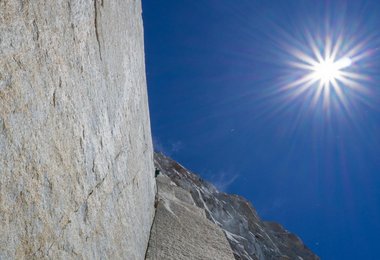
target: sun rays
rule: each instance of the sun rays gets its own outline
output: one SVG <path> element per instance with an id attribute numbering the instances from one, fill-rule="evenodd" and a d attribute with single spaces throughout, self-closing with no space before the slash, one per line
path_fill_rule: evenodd
<path id="1" fill-rule="evenodd" d="M 311 105 L 315 106 L 322 102 L 324 109 L 329 109 L 332 99 L 347 109 L 350 96 L 359 93 L 365 93 L 366 90 L 363 84 L 369 78 L 363 73 L 359 73 L 355 67 L 356 63 L 366 56 L 363 43 L 352 44 L 350 41 L 344 41 L 343 37 L 338 37 L 334 42 L 330 36 L 325 37 L 324 41 L 317 41 L 308 34 L 307 37 L 307 48 L 299 49 L 292 47 L 286 49 L 289 53 L 291 58 L 287 63 L 290 68 L 289 72 L 293 74 L 292 79 L 283 86 L 287 92 L 289 90 L 291 98 L 303 98 L 306 100 L 311 100 Z"/>

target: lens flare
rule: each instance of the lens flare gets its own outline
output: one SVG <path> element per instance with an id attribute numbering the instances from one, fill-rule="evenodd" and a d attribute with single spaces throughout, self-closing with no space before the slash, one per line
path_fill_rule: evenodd
<path id="1" fill-rule="evenodd" d="M 312 100 L 312 104 L 315 105 L 322 100 L 325 108 L 328 108 L 333 100 L 338 102 L 347 108 L 349 96 L 354 92 L 366 93 L 366 89 L 362 83 L 369 78 L 359 72 L 353 68 L 356 63 L 368 55 L 363 51 L 364 43 L 353 44 L 350 42 L 344 42 L 343 37 L 339 37 L 333 45 L 330 37 L 326 37 L 323 45 L 320 41 L 315 40 L 308 34 L 307 48 L 303 48 L 302 51 L 293 47 L 288 47 L 287 50 L 291 55 L 291 59 L 288 63 L 292 69 L 290 73 L 293 75 L 292 80 L 285 85 L 285 89 L 290 91 L 292 97 L 297 98 L 303 95 L 306 100 Z"/>
<path id="2" fill-rule="evenodd" d="M 315 65 L 314 65 L 312 74 L 313 78 L 319 80 L 325 87 L 329 87 L 332 82 L 342 77 L 342 72 L 341 74 L 342 69 L 343 69 L 350 66 L 352 62 L 350 58 L 346 57 L 347 58 L 342 58 L 341 60 L 335 61 L 330 58 L 328 58 Z"/>

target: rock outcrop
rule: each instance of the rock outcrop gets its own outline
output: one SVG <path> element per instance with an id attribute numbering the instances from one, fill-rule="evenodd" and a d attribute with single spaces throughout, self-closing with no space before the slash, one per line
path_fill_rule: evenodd
<path id="1" fill-rule="evenodd" d="M 158 192 L 156 202 L 157 208 L 151 233 L 146 259 L 151 260 L 165 259 L 166 260 L 179 260 L 184 259 L 193 260 L 197 259 L 202 260 L 228 260 L 233 259 L 233 253 L 223 232 L 218 226 L 207 218 L 204 209 L 197 207 L 189 192 L 173 183 L 168 176 L 161 174 L 157 177 L 157 188 Z"/>
<path id="2" fill-rule="evenodd" d="M 266 222 L 261 220 L 250 202 L 240 196 L 227 194 L 219 191 L 212 185 L 191 172 L 176 162 L 162 154 L 155 153 L 155 166 L 160 169 L 163 175 L 168 176 L 177 189 L 182 188 L 191 194 L 192 200 L 198 208 L 204 211 L 208 219 L 223 230 L 233 252 L 235 259 L 239 260 L 242 259 L 247 260 L 258 259 L 262 260 L 267 259 L 294 259 L 298 260 L 307 259 L 320 259 L 315 254 L 306 247 L 300 238 L 284 229 L 281 225 L 273 222 Z M 181 232 L 181 228 L 172 233 Z M 211 243 L 207 246 L 212 247 L 214 243 Z M 161 208 L 158 207 L 158 214 Z M 220 259 L 218 258 L 209 258 L 212 259 Z"/>
<path id="3" fill-rule="evenodd" d="M 155 182 L 145 74 L 143 34 L 140 0 L 84 0 L 80 1 L 64 0 L 57 1 L 45 0 L 28 1 L 10 0 L 0 0 L 0 259 L 24 259 L 41 258 L 64 259 L 78 258 L 91 259 L 144 259 L 154 212 Z"/>

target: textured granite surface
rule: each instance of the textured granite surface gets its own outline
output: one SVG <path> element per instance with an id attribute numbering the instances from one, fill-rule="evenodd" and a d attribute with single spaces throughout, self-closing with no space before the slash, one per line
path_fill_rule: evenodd
<path id="1" fill-rule="evenodd" d="M 154 212 L 155 181 L 145 73 L 143 33 L 140 0 L 115 0 L 111 1 L 95 0 L 38 0 L 32 1 L 0 0 L 0 259 L 28 259 L 37 258 L 70 259 L 76 258 L 93 259 L 119 258 L 128 259 L 144 259 Z"/>
<path id="2" fill-rule="evenodd" d="M 158 192 L 156 204 L 157 209 L 153 225 L 146 258 L 148 260 L 156 260 L 160 259 L 171 260 L 229 260 L 234 259 L 233 253 L 223 232 L 219 227 L 207 218 L 204 209 L 197 207 L 190 193 L 172 182 L 168 176 L 161 174 L 157 176 L 157 186 Z"/>

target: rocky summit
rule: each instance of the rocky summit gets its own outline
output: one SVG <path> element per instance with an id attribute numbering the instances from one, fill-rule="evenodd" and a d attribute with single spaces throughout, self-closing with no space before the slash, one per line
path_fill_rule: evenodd
<path id="1" fill-rule="evenodd" d="M 319 259 L 319 257 L 306 247 L 299 237 L 285 229 L 278 223 L 262 221 L 253 207 L 251 203 L 241 196 L 228 194 L 219 191 L 211 184 L 203 180 L 197 175 L 188 170 L 173 160 L 160 153 L 155 153 L 155 164 L 162 175 L 169 179 L 170 177 L 170 182 L 167 180 L 165 185 L 172 185 L 172 189 L 181 190 L 181 193 L 187 193 L 191 194 L 191 198 L 187 197 L 181 200 L 181 196 L 177 196 L 176 200 L 181 202 L 190 201 L 195 203 L 197 211 L 202 210 L 209 221 L 222 230 L 236 259 L 253 260 L 258 259 L 262 260 L 267 259 Z M 157 223 L 162 219 L 161 205 L 166 205 L 172 202 L 166 196 L 162 196 L 160 191 L 157 198 L 158 204 L 155 220 L 153 227 L 163 230 L 170 228 L 171 222 L 166 223 Z M 210 251 L 215 250 L 220 245 L 209 240 L 207 244 Z M 161 178 L 157 178 L 158 189 L 162 188 L 166 189 L 161 183 Z M 179 233 L 183 232 L 181 228 L 176 228 L 172 233 Z M 158 258 L 156 259 L 194 259 L 192 258 Z M 198 259 L 222 259 L 224 258 L 206 257 Z M 150 245 L 157 244 L 157 240 L 152 240 L 151 236 Z M 159 238 L 158 243 L 164 244 L 167 242 Z M 199 228 L 192 226 L 192 232 L 196 232 Z M 172 247 L 171 244 L 158 245 L 164 247 Z M 176 216 L 175 212 L 171 212 L 173 218 Z M 158 249 L 158 254 L 162 253 L 162 249 Z M 181 226 L 186 226 L 184 221 Z M 192 210 L 191 215 L 196 210 Z M 195 246 L 195 243 L 189 246 Z M 169 251 L 172 249 L 165 249 Z"/>

